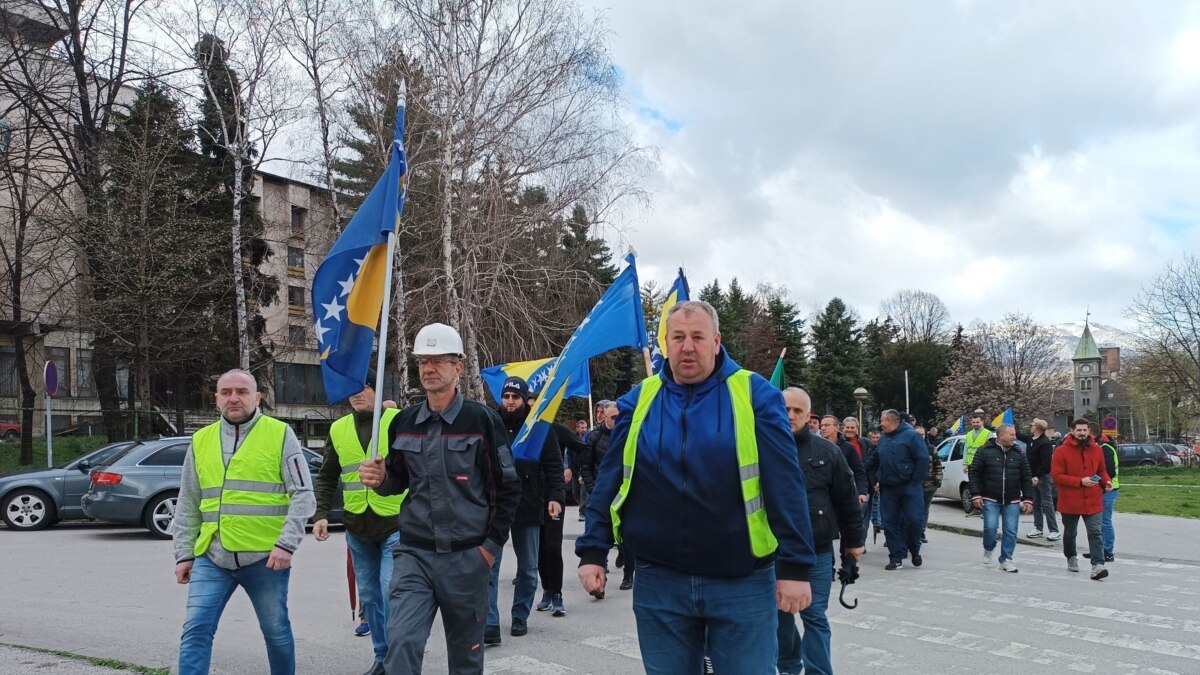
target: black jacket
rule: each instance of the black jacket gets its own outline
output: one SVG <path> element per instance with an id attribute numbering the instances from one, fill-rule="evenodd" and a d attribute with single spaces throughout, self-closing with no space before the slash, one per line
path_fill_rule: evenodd
<path id="1" fill-rule="evenodd" d="M 551 427 L 555 435 L 557 441 L 566 459 L 566 465 L 576 477 L 579 473 L 578 460 L 579 455 L 586 449 L 586 446 L 572 430 L 560 423 L 554 423 Z"/>
<path id="2" fill-rule="evenodd" d="M 548 502 L 555 501 L 561 505 L 565 503 L 565 495 L 563 479 L 562 454 L 555 433 L 547 433 L 540 456 L 538 461 L 526 460 L 515 460 L 515 467 L 521 481 L 522 495 L 514 519 L 514 525 L 539 525 L 543 523 Z M 502 410 L 498 412 L 511 438 L 516 438 L 529 412 L 528 406 L 524 406 L 512 415 Z"/>
<path id="3" fill-rule="evenodd" d="M 1007 453 L 1001 448 L 993 437 L 976 453 L 968 475 L 971 494 L 1004 504 L 1020 501 L 1032 502 L 1033 496 L 1032 474 L 1028 462 L 1015 445 Z"/>
<path id="4" fill-rule="evenodd" d="M 855 548 L 863 546 L 865 538 L 862 526 L 862 517 L 855 480 L 842 450 L 818 435 L 812 434 L 806 426 L 795 436 L 799 462 L 804 474 L 815 552 L 820 553 L 831 551 L 833 540 L 841 537 L 843 548 Z M 856 452 L 850 447 L 851 453 L 857 456 Z"/>
<path id="5" fill-rule="evenodd" d="M 854 481 L 859 495 L 868 495 L 868 488 L 867 477 L 864 465 L 852 443 L 839 433 L 837 445 L 840 449 L 854 477 Z"/>
<path id="6" fill-rule="evenodd" d="M 599 470 L 600 463 L 607 451 L 611 440 L 612 431 L 604 425 L 601 425 L 590 433 L 584 449 L 577 457 L 577 462 L 579 473 L 589 490 L 594 484 L 595 478 Z"/>
<path id="7" fill-rule="evenodd" d="M 866 466 L 870 458 L 874 455 L 875 447 L 869 438 L 861 435 L 857 437 L 862 450 L 862 455 L 861 460 L 864 466 L 864 470 L 867 478 L 868 486 L 873 485 L 878 481 L 873 471 L 866 470 Z M 854 446 L 848 438 L 847 442 Z"/>
<path id="8" fill-rule="evenodd" d="M 1027 454 L 1027 459 L 1034 477 L 1041 477 L 1049 474 L 1051 467 L 1051 460 L 1054 450 L 1054 445 L 1044 434 L 1031 441 L 1028 447 Z"/>

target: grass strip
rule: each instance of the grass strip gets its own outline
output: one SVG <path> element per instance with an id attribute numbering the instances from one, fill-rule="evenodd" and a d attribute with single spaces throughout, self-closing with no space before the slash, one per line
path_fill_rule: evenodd
<path id="1" fill-rule="evenodd" d="M 95 666 L 138 673 L 145 675 L 170 675 L 170 670 L 166 668 L 152 668 L 135 664 L 112 659 L 82 655 L 77 653 L 67 651 L 38 648 L 6 643 L 0 643 L 7 647 L 82 661 Z"/>

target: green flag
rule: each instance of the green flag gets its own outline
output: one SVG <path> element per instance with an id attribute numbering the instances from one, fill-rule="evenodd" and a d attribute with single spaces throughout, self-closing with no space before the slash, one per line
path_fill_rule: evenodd
<path id="1" fill-rule="evenodd" d="M 770 379 L 771 384 L 781 390 L 787 388 L 786 375 L 784 369 L 784 356 L 786 353 L 786 348 L 779 358 L 776 364 Z"/>

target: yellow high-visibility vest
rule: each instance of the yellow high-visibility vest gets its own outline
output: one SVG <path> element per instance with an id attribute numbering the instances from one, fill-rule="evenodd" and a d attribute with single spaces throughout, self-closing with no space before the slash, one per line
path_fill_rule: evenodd
<path id="1" fill-rule="evenodd" d="M 368 506 L 377 514 L 383 516 L 396 516 L 407 493 L 384 497 L 365 487 L 361 482 L 359 471 L 361 463 L 367 460 L 367 450 L 363 448 L 355 427 L 354 415 L 350 414 L 334 422 L 330 429 L 330 441 L 336 450 L 341 470 L 341 482 L 345 512 L 357 514 L 364 513 Z M 388 454 L 387 431 L 392 421 L 401 412 L 394 408 L 382 409 L 378 434 L 378 455 L 385 459 Z"/>

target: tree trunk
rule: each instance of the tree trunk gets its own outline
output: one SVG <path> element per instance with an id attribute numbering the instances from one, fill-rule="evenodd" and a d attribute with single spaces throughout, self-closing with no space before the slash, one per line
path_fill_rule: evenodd
<path id="1" fill-rule="evenodd" d="M 396 349 L 393 356 L 393 364 L 396 376 L 396 399 L 398 406 L 402 409 L 408 405 L 409 373 L 407 360 L 409 351 L 407 339 L 408 324 L 407 308 L 403 270 L 403 256 L 399 246 L 396 246 L 393 270 L 394 283 L 393 294 L 394 309 L 392 323 L 396 338 Z"/>
<path id="2" fill-rule="evenodd" d="M 239 366 L 242 370 L 250 371 L 250 349 L 248 329 L 246 293 L 242 250 L 243 246 L 241 229 L 242 221 L 241 205 L 243 198 L 243 161 L 239 142 L 232 153 L 234 174 L 233 178 L 232 211 L 232 254 L 236 312 L 236 331 L 238 336 Z"/>
<path id="3" fill-rule="evenodd" d="M 32 441 L 34 426 L 34 410 L 36 403 L 37 393 L 33 386 L 29 363 L 26 351 L 31 346 L 25 330 L 18 328 L 19 332 L 14 338 L 16 349 L 16 361 L 21 392 L 21 412 L 22 434 L 19 461 L 21 465 L 31 466 L 34 462 Z"/>
<path id="4" fill-rule="evenodd" d="M 116 378 L 117 368 L 109 339 L 97 335 L 93 345 L 93 368 L 102 417 L 109 442 L 128 439 L 128 432 L 120 406 L 120 401 Z"/>
<path id="5" fill-rule="evenodd" d="M 442 258 L 442 271 L 444 276 L 447 323 L 459 330 L 462 318 L 460 300 L 455 282 L 453 252 L 453 163 L 452 140 L 453 131 L 449 118 L 443 126 L 442 155 L 442 178 L 443 182 L 441 196 L 442 226 L 441 230 Z"/>

